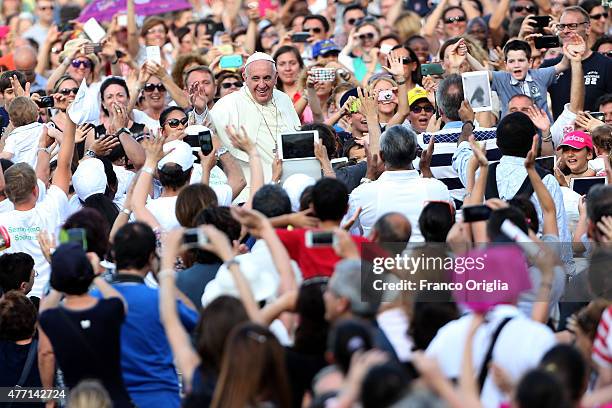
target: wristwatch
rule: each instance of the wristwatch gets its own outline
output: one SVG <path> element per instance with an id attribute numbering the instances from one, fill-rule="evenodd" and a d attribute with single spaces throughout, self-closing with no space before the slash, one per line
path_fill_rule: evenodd
<path id="1" fill-rule="evenodd" d="M 225 147 L 220 147 L 216 152 L 215 154 L 217 158 L 218 159 L 219 159 L 221 155 L 228 153 L 228 149 Z"/>
<path id="2" fill-rule="evenodd" d="M 360 184 L 364 184 L 372 182 L 372 180 L 368 178 L 364 177 L 362 179 L 361 177 Z"/>
<path id="3" fill-rule="evenodd" d="M 89 149 L 84 153 L 84 156 L 92 158 L 96 158 L 96 156 L 95 152 Z"/>
<path id="4" fill-rule="evenodd" d="M 132 135 L 132 133 L 128 128 L 124 127 L 122 128 L 120 128 L 114 136 L 118 138 L 122 133 L 125 133 L 130 136 Z"/>

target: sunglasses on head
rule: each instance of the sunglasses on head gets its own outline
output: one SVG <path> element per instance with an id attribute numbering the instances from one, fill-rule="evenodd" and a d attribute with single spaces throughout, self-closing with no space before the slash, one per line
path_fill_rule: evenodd
<path id="1" fill-rule="evenodd" d="M 424 110 L 427 113 L 432 113 L 435 111 L 434 110 L 433 106 L 429 105 L 427 106 L 414 106 L 410 107 L 411 112 L 416 113 L 420 113 Z"/>
<path id="2" fill-rule="evenodd" d="M 598 20 L 602 18 L 607 19 L 608 17 L 608 12 L 602 12 L 602 13 L 591 15 L 590 16 L 591 19 L 594 20 Z"/>
<path id="3" fill-rule="evenodd" d="M 313 32 L 317 34 L 321 33 L 322 31 L 323 30 L 319 27 L 309 27 L 311 28 L 304 27 L 304 31 L 307 32 Z"/>
<path id="4" fill-rule="evenodd" d="M 146 85 L 145 83 L 144 90 L 146 92 L 152 92 L 157 89 L 159 93 L 160 92 L 165 92 L 166 90 L 165 86 L 163 84 L 159 83 L 160 84 L 147 83 Z"/>
<path id="5" fill-rule="evenodd" d="M 535 8 L 534 6 L 529 5 L 527 6 L 515 6 L 513 7 L 513 11 L 519 13 L 525 11 L 529 13 L 534 13 L 536 9 Z"/>
<path id="6" fill-rule="evenodd" d="M 71 94 L 71 93 L 75 95 L 78 93 L 78 88 L 76 87 L 72 88 L 64 88 L 60 90 L 59 91 L 60 94 L 64 96 L 67 96 Z"/>
<path id="7" fill-rule="evenodd" d="M 165 125 L 166 124 L 171 128 L 176 128 L 181 124 L 184 126 L 186 126 L 188 122 L 188 118 L 186 116 L 185 118 L 179 119 L 174 118 L 172 119 L 167 120 L 164 124 Z"/>
<path id="8" fill-rule="evenodd" d="M 364 33 L 359 35 L 358 38 L 363 41 L 364 40 L 370 40 L 374 39 L 375 36 L 374 33 Z"/>
<path id="9" fill-rule="evenodd" d="M 90 69 L 92 66 L 92 62 L 89 60 L 78 60 L 76 59 L 71 62 L 72 67 L 77 68 L 81 67 L 81 66 L 86 69 Z"/>
<path id="10" fill-rule="evenodd" d="M 235 81 L 237 82 L 226 82 L 221 84 L 221 87 L 224 89 L 229 89 L 233 87 L 238 88 L 242 87 L 243 83 L 239 81 Z"/>
<path id="11" fill-rule="evenodd" d="M 456 17 L 451 17 L 447 18 L 444 20 L 445 24 L 450 24 L 458 22 L 464 22 L 467 20 L 465 16 L 454 16 Z"/>

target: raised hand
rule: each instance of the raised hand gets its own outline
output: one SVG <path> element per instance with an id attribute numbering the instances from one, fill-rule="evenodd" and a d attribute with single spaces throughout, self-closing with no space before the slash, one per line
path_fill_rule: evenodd
<path id="1" fill-rule="evenodd" d="M 434 150 L 435 139 L 434 135 L 431 134 L 427 149 L 422 152 L 420 157 L 419 166 L 421 173 L 424 178 L 434 178 L 430 168 L 432 158 Z"/>
<path id="2" fill-rule="evenodd" d="M 241 126 L 240 130 L 236 131 L 233 125 L 227 125 L 226 128 L 226 132 L 229 137 L 231 142 L 234 147 L 239 149 L 243 151 L 248 154 L 257 153 L 256 147 L 255 146 L 250 139 L 244 126 Z"/>
<path id="3" fill-rule="evenodd" d="M 486 141 L 481 147 L 472 134 L 469 138 L 469 142 L 471 146 L 473 155 L 477 160 L 480 167 L 485 167 L 489 165 L 488 160 L 486 156 Z"/>
<path id="4" fill-rule="evenodd" d="M 448 56 L 451 67 L 457 69 L 462 65 L 466 58 L 467 52 L 467 46 L 464 40 L 462 39 L 449 47 L 449 54 Z"/>
<path id="5" fill-rule="evenodd" d="M 255 210 L 247 209 L 243 207 L 231 207 L 231 215 L 242 224 L 248 230 L 250 234 L 257 238 L 261 238 L 264 233 L 267 232 L 273 231 L 273 228 L 269 220 L 262 214 Z"/>
<path id="6" fill-rule="evenodd" d="M 88 123 L 84 123 L 84 124 L 78 126 L 76 130 L 75 137 L 75 143 L 79 143 L 85 140 L 90 133 L 94 128 L 93 124 Z"/>
<path id="7" fill-rule="evenodd" d="M 470 104 L 467 100 L 463 100 L 461 104 L 461 106 L 459 110 L 459 116 L 460 118 L 463 122 L 472 121 L 472 123 L 475 117 L 475 114 Z"/>
<path id="8" fill-rule="evenodd" d="M 404 76 L 404 66 L 402 61 L 402 57 L 399 57 L 395 51 L 392 51 L 388 56 L 387 61 L 388 59 L 389 67 L 384 67 L 382 68 L 394 77 L 400 77 Z"/>
<path id="9" fill-rule="evenodd" d="M 549 118 L 545 111 L 535 106 L 530 106 L 526 113 L 537 128 L 545 132 L 549 130 L 551 125 Z"/>
<path id="10" fill-rule="evenodd" d="M 163 150 L 164 138 L 158 135 L 157 137 L 144 139 L 142 143 L 142 146 L 145 152 L 146 161 L 157 164 L 166 154 L 170 153 L 170 151 L 165 153 Z"/>
<path id="11" fill-rule="evenodd" d="M 592 131 L 596 127 L 606 124 L 605 123 L 595 118 L 588 112 L 579 111 L 576 118 L 575 123 L 580 127 L 584 129 L 588 132 Z"/>
<path id="12" fill-rule="evenodd" d="M 532 169 L 535 167 L 535 160 L 537 156 L 538 142 L 538 136 L 534 136 L 533 139 L 532 146 L 529 152 L 528 152 L 524 162 L 524 165 L 527 170 Z"/>
<path id="13" fill-rule="evenodd" d="M 357 89 L 358 96 L 360 103 L 360 107 L 359 112 L 367 118 L 378 117 L 378 103 L 374 94 L 371 90 L 360 88 Z"/>
<path id="14" fill-rule="evenodd" d="M 93 143 L 90 148 L 95 154 L 97 156 L 105 156 L 109 154 L 114 148 L 120 144 L 119 139 L 112 135 L 108 135 L 103 138 L 96 139 Z"/>

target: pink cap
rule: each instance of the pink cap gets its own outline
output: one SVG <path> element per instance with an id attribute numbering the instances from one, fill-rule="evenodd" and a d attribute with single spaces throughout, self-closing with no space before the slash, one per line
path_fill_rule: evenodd
<path id="1" fill-rule="evenodd" d="M 557 149 L 558 150 L 562 148 L 562 146 L 567 146 L 571 147 L 575 149 L 581 149 L 587 147 L 592 150 L 593 148 L 593 142 L 591 137 L 589 134 L 582 131 L 574 131 L 566 134 Z"/>

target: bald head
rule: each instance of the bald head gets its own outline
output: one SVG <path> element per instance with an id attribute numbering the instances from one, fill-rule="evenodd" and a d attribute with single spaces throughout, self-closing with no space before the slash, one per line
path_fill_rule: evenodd
<path id="1" fill-rule="evenodd" d="M 35 70 L 37 63 L 37 54 L 35 50 L 30 46 L 23 46 L 21 47 L 17 47 L 14 52 L 14 59 L 15 69 L 21 72 L 25 75 L 28 82 L 33 82 L 35 75 Z"/>
<path id="2" fill-rule="evenodd" d="M 410 222 L 404 215 L 396 212 L 392 212 L 384 215 L 378 219 L 374 225 L 373 230 L 374 235 L 369 237 L 374 241 L 380 243 L 400 243 L 406 245 L 410 239 L 412 230 Z"/>

